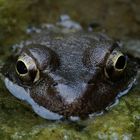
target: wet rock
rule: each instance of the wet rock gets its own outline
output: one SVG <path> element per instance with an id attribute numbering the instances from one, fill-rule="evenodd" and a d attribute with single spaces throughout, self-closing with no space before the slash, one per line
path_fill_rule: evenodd
<path id="1" fill-rule="evenodd" d="M 124 51 L 130 55 L 136 58 L 140 59 L 140 40 L 133 39 L 135 40 L 129 39 L 131 40 L 124 41 L 123 45 L 124 43 Z"/>

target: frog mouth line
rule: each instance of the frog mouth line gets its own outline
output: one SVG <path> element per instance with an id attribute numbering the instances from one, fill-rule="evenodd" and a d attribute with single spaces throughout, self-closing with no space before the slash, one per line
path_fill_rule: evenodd
<path id="1" fill-rule="evenodd" d="M 114 98 L 114 102 L 110 103 L 106 108 L 98 112 L 93 113 L 89 114 L 89 118 L 93 118 L 94 117 L 103 115 L 105 110 L 110 110 L 111 109 L 119 103 L 119 99 L 123 96 L 127 94 L 131 89 L 136 82 L 137 78 L 136 76 L 133 81 L 130 82 L 126 89 L 123 90 L 119 92 L 115 99 Z"/>
<path id="2" fill-rule="evenodd" d="M 25 101 L 32 106 L 32 108 L 34 111 L 36 113 L 43 118 L 51 120 L 59 120 L 63 118 L 63 116 L 58 114 L 59 113 L 55 113 L 48 110 L 42 106 L 41 106 L 36 103 L 35 102 L 30 96 L 29 93 L 29 91 L 24 89 L 24 88 L 14 83 L 7 78 L 5 78 L 4 81 L 7 88 L 10 92 L 13 95 L 19 99 Z"/>
<path id="3" fill-rule="evenodd" d="M 109 110 L 115 106 L 119 103 L 119 99 L 123 96 L 127 94 L 131 89 L 136 82 L 136 78 L 137 79 L 136 77 L 131 83 L 129 83 L 128 87 L 122 91 L 119 92 L 115 99 L 115 102 L 106 107 L 106 110 Z"/>
<path id="4" fill-rule="evenodd" d="M 44 107 L 39 105 L 36 103 L 35 102 L 30 96 L 28 89 L 27 90 L 20 86 L 14 83 L 10 80 L 7 78 L 5 78 L 4 81 L 7 88 L 10 92 L 13 95 L 19 99 L 25 101 L 32 106 L 32 108 L 36 114 L 37 113 L 40 116 L 45 119 L 54 120 L 58 120 L 63 119 L 63 115 L 59 115 L 58 113 L 53 113 L 55 112 L 50 111 Z M 104 109 L 108 110 L 118 104 L 119 100 L 120 97 L 128 93 L 129 91 L 135 83 L 136 81 L 136 77 L 128 86 L 127 88 L 120 92 L 116 98 L 114 103 L 112 103 Z M 89 118 L 91 116 L 97 116 L 98 112 L 94 112 L 94 113 L 89 114 Z M 76 117 L 80 118 L 77 116 L 70 116 L 70 121 L 71 120 L 73 119 L 71 119 L 72 117 Z M 102 109 L 101 111 L 103 111 Z M 77 120 L 79 120 L 78 118 Z M 92 115 L 93 114 L 95 115 Z"/>

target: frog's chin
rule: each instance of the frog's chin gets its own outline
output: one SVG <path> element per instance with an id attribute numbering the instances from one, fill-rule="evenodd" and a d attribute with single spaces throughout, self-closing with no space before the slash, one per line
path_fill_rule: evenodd
<path id="1" fill-rule="evenodd" d="M 31 105 L 33 109 L 37 114 L 43 118 L 50 120 L 60 120 L 64 118 L 65 117 L 57 113 L 51 111 L 42 106 L 38 105 L 31 97 L 29 93 L 29 89 L 26 89 L 18 85 L 7 78 L 5 78 L 4 81 L 7 88 L 10 92 L 13 95 L 19 99 L 25 101 Z M 121 92 L 116 96 L 115 102 L 110 104 L 110 105 L 106 107 L 106 111 L 107 110 L 111 108 L 117 104 L 119 100 L 119 98 L 127 93 L 128 93 L 128 92 L 132 87 L 135 82 L 136 82 L 136 77 L 128 86 L 128 87 Z M 77 121 L 81 119 L 77 116 L 71 116 L 68 118 L 72 121 Z M 89 114 L 89 117 L 97 116 L 99 114 L 99 115 L 103 113 L 103 109 L 100 114 L 98 112 L 93 113 Z"/>
<path id="2" fill-rule="evenodd" d="M 136 79 L 135 77 L 134 80 L 132 80 L 129 84 L 127 88 L 120 92 L 118 94 L 115 99 L 115 101 L 108 106 L 107 105 L 106 110 L 109 110 L 115 106 L 119 103 L 119 98 L 123 96 L 129 92 L 130 89 L 131 91 L 131 89 L 136 82 L 137 77 Z"/>
<path id="3" fill-rule="evenodd" d="M 4 81 L 7 88 L 10 92 L 10 93 L 16 97 L 21 100 L 23 100 L 30 104 L 35 112 L 40 116 L 43 118 L 50 120 L 59 120 L 63 118 L 63 116 L 56 113 L 50 111 L 42 106 L 38 105 L 30 96 L 29 91 L 28 89 L 24 89 L 24 88 L 20 86 L 15 83 L 14 83 L 7 78 L 5 78 Z"/>

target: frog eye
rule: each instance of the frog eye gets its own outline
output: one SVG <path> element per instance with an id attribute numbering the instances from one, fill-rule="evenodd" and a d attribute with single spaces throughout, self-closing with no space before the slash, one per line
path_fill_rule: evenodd
<path id="1" fill-rule="evenodd" d="M 25 54 L 20 55 L 18 59 L 17 58 L 16 67 L 15 65 L 16 72 L 19 78 L 20 79 L 24 82 L 28 83 L 35 82 L 38 80 L 39 80 L 39 70 L 38 70 L 34 60 L 29 56 L 28 55 L 24 53 Z"/>
<path id="2" fill-rule="evenodd" d="M 126 56 L 121 52 L 118 50 L 114 50 L 110 55 L 108 59 L 107 60 L 105 70 L 105 74 L 107 78 L 112 78 L 112 79 L 120 76 L 124 71 L 127 65 L 127 56 Z"/>

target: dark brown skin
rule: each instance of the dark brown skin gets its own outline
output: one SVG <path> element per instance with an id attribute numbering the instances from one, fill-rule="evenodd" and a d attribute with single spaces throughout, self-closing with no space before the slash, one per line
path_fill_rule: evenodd
<path id="1" fill-rule="evenodd" d="M 76 116 L 80 116 L 82 119 L 92 113 L 103 110 L 109 105 L 115 101 L 116 97 L 120 91 L 127 89 L 128 85 L 132 82 L 136 74 L 135 68 L 133 63 L 124 55 L 121 61 L 113 67 L 113 61 L 110 56 L 111 54 L 115 55 L 116 52 L 121 52 L 119 45 L 104 35 L 99 33 L 89 33 L 85 32 L 69 33 L 60 33 L 52 31 L 46 31 L 34 36 L 29 45 L 25 45 L 20 52 L 19 56 L 26 54 L 31 57 L 34 61 L 37 67 L 28 71 L 28 76 L 22 78 L 14 69 L 14 73 L 8 72 L 6 76 L 20 85 L 26 89 L 28 88 L 30 95 L 37 104 L 44 107 L 53 112 L 55 112 L 65 117 Z M 39 77 L 36 81 L 34 80 L 38 71 L 39 71 Z M 23 64 L 19 64 L 19 73 L 22 71 L 21 66 Z M 14 62 L 16 66 L 17 67 L 16 62 Z M 22 73 L 26 73 L 26 70 L 25 71 Z"/>

